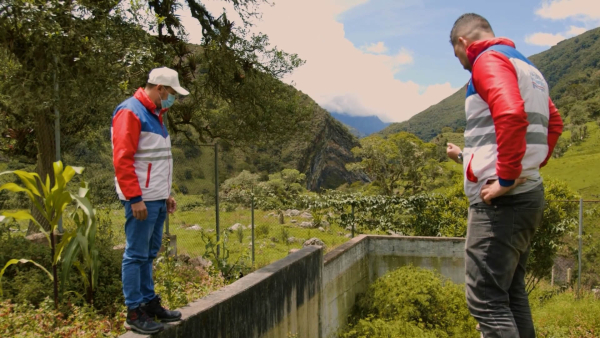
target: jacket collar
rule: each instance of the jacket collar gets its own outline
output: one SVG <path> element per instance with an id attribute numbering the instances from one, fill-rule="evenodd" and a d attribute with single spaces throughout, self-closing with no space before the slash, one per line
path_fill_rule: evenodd
<path id="1" fill-rule="evenodd" d="M 496 38 L 476 41 L 467 47 L 467 55 L 470 63 L 473 65 L 478 56 L 483 52 L 489 48 L 495 45 L 506 45 L 515 48 L 515 45 L 513 41 L 509 39 L 500 37 L 501 38 Z"/>
<path id="2" fill-rule="evenodd" d="M 135 92 L 134 97 L 142 103 L 146 109 L 147 109 L 154 114 L 159 116 L 163 116 L 161 115 L 169 109 L 167 108 L 161 109 L 157 114 L 157 108 L 155 104 L 149 97 L 145 91 L 144 88 L 141 87 Z"/>

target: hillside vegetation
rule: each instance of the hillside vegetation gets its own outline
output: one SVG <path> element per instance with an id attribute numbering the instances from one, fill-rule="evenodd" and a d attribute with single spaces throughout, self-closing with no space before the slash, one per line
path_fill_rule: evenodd
<path id="1" fill-rule="evenodd" d="M 553 158 L 549 161 L 547 166 L 542 169 L 542 176 L 557 179 L 567 182 L 570 187 L 587 199 L 600 199 L 600 176 L 597 169 L 600 168 L 600 129 L 596 123 L 587 123 L 589 135 L 581 144 L 575 144 L 570 147 L 561 158 Z M 566 131 L 560 138 L 570 140 L 570 131 Z"/>
<path id="2" fill-rule="evenodd" d="M 578 103 L 585 111 L 585 118 L 594 119 L 600 117 L 600 76 L 599 72 L 600 62 L 600 27 L 564 41 L 544 52 L 528 57 L 539 69 L 543 74 L 551 88 L 550 95 L 564 118 L 570 116 L 570 110 Z M 380 132 L 383 135 L 388 135 L 403 131 L 407 131 L 413 133 L 425 141 L 429 141 L 441 132 L 443 127 L 460 128 L 465 126 L 464 104 L 466 89 L 466 85 L 452 95 L 435 105 L 414 116 L 407 121 L 393 124 Z"/>

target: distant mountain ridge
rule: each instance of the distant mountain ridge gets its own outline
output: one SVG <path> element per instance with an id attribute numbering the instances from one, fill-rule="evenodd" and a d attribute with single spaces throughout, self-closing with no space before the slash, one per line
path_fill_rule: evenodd
<path id="1" fill-rule="evenodd" d="M 354 116 L 343 113 L 331 112 L 330 111 L 330 115 L 343 124 L 346 125 L 352 134 L 359 138 L 367 136 L 380 131 L 390 125 L 390 123 L 385 123 L 378 117 L 374 115 L 370 116 Z"/>
<path id="2" fill-rule="evenodd" d="M 550 87 L 550 95 L 563 117 L 568 116 L 569 109 L 577 102 L 588 104 L 591 115 L 599 114 L 597 105 L 600 105 L 600 99 L 593 97 L 594 91 L 584 91 L 583 87 L 592 85 L 598 81 L 598 72 L 600 68 L 600 27 L 588 31 L 580 35 L 563 41 L 546 51 L 529 57 L 528 58 L 543 74 Z M 444 127 L 450 127 L 455 130 L 466 126 L 464 107 L 465 102 L 466 84 L 462 88 L 439 103 L 430 107 L 406 121 L 399 123 L 394 123 L 378 133 L 385 136 L 404 131 L 413 133 L 425 141 L 429 141 L 439 134 Z M 598 101 L 598 104 L 592 102 Z"/>

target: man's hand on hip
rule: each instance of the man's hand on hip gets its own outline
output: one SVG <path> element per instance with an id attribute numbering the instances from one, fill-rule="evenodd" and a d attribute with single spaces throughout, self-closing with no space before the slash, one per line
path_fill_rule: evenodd
<path id="1" fill-rule="evenodd" d="M 147 211 L 144 201 L 142 201 L 135 203 L 131 204 L 131 207 L 133 214 L 134 217 L 139 220 L 142 221 L 146 219 L 148 214 Z"/>
<path id="2" fill-rule="evenodd" d="M 460 164 L 459 158 L 458 157 L 461 152 L 461 148 L 451 143 L 448 143 L 447 146 L 447 156 L 455 162 Z"/>
<path id="3" fill-rule="evenodd" d="M 495 198 L 499 197 L 507 193 L 522 183 L 526 182 L 526 178 L 518 178 L 513 185 L 509 187 L 505 187 L 501 186 L 498 180 L 494 181 L 493 183 L 484 185 L 481 191 L 480 195 L 483 200 L 483 202 L 489 205 L 491 204 L 491 200 Z"/>
<path id="4" fill-rule="evenodd" d="M 175 200 L 171 195 L 167 200 L 167 209 L 168 213 L 172 214 L 176 211 L 177 205 Z"/>

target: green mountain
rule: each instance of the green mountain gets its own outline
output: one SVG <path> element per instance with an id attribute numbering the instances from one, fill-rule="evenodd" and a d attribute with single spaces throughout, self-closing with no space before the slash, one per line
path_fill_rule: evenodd
<path id="1" fill-rule="evenodd" d="M 348 114 L 336 112 L 330 112 L 331 115 L 337 120 L 348 126 L 353 134 L 358 137 L 364 137 L 380 131 L 390 124 L 382 121 L 379 117 L 374 115 L 368 116 L 353 116 Z M 352 131 L 356 129 L 356 132 Z"/>
<path id="2" fill-rule="evenodd" d="M 577 36 L 561 42 L 548 50 L 528 58 L 541 70 L 551 89 L 550 95 L 564 118 L 569 116 L 569 112 L 577 103 L 583 104 L 588 113 L 587 119 L 593 119 L 600 116 L 600 27 Z M 440 133 L 443 127 L 450 127 L 456 130 L 465 126 L 464 104 L 466 89 L 466 85 L 446 99 L 416 115 L 407 121 L 393 124 L 380 132 L 383 136 L 403 131 L 407 131 L 415 134 L 427 142 Z"/>

